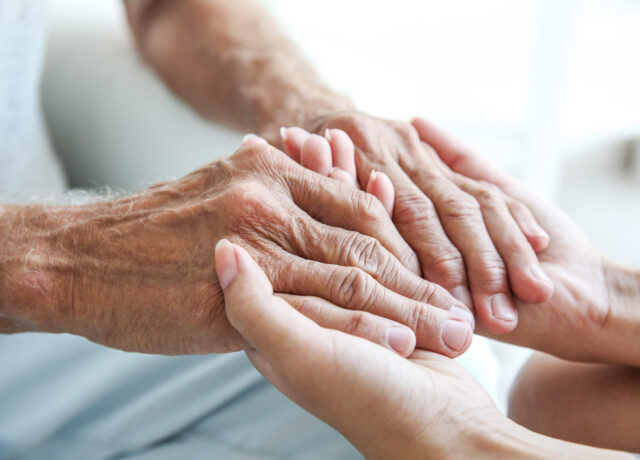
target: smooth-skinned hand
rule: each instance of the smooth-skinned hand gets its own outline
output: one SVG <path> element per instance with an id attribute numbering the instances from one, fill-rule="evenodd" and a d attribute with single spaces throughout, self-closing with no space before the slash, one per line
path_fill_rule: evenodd
<path id="1" fill-rule="evenodd" d="M 230 322 L 249 343 L 247 354 L 257 369 L 288 397 L 340 431 L 368 458 L 459 458 L 466 446 L 464 442 L 471 434 L 505 422 L 489 396 L 473 378 L 455 361 L 438 354 L 417 349 L 408 360 L 369 341 L 320 326 L 298 312 L 280 296 L 273 294 L 273 289 L 267 277 L 243 248 L 224 240 L 217 245 L 215 253 L 216 266 L 225 295 L 226 311 Z"/>

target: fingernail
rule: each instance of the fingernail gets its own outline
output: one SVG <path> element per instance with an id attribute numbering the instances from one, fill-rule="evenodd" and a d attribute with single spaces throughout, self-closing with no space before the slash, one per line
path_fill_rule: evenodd
<path id="1" fill-rule="evenodd" d="M 252 133 L 249 133 L 244 136 L 242 140 L 242 146 L 244 146 L 252 142 L 259 143 L 266 143 L 265 139 L 262 138 Z"/>
<path id="2" fill-rule="evenodd" d="M 455 305 L 450 309 L 451 313 L 462 318 L 466 321 L 471 325 L 472 331 L 475 327 L 475 319 L 473 315 L 469 310 L 465 308 L 460 306 Z"/>
<path id="3" fill-rule="evenodd" d="M 412 330 L 405 327 L 397 326 L 391 326 L 388 331 L 387 340 L 389 346 L 399 354 L 405 356 L 410 353 L 415 345 L 415 336 Z"/>
<path id="4" fill-rule="evenodd" d="M 283 126 L 283 127 L 280 128 L 280 135 L 283 142 L 286 142 L 287 138 L 287 132 L 286 134 L 287 128 Z"/>
<path id="5" fill-rule="evenodd" d="M 553 284 L 551 280 L 546 274 L 543 270 L 540 265 L 536 264 L 535 264 L 531 266 L 530 271 L 534 278 L 535 278 L 541 282 L 546 284 L 551 285 Z"/>
<path id="6" fill-rule="evenodd" d="M 503 294 L 496 294 L 491 297 L 491 307 L 493 316 L 498 319 L 509 322 L 516 320 L 516 315 L 515 311 L 508 298 Z"/>
<path id="7" fill-rule="evenodd" d="M 230 242 L 226 239 L 222 239 L 216 244 L 215 251 L 216 269 L 220 284 L 223 290 L 231 283 L 238 273 L 238 265 L 234 249 Z"/>
<path id="8" fill-rule="evenodd" d="M 442 339 L 445 345 L 450 349 L 456 352 L 461 350 L 466 343 L 471 330 L 467 323 L 455 320 L 447 320 L 444 324 L 442 330 Z"/>
<path id="9" fill-rule="evenodd" d="M 454 288 L 450 291 L 451 295 L 458 300 L 471 309 L 473 303 L 472 300 L 471 295 L 467 286 L 462 286 L 462 285 Z"/>
<path id="10" fill-rule="evenodd" d="M 325 131 L 324 136 L 331 144 L 331 140 L 332 140 L 329 128 L 326 128 Z"/>

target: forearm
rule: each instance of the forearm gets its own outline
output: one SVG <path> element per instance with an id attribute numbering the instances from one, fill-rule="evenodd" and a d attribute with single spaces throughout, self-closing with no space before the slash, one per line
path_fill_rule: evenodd
<path id="1" fill-rule="evenodd" d="M 640 380 L 640 369 L 614 365 L 570 362 L 536 352 L 522 368 L 512 388 L 509 404 L 509 416 L 516 422 L 539 433 L 573 442 L 608 448 L 636 452 L 640 451 L 640 442 L 637 435 L 637 427 L 640 422 L 640 395 L 637 390 Z"/>
<path id="2" fill-rule="evenodd" d="M 457 439 L 456 446 L 452 445 L 448 458 L 468 458 L 494 460 L 502 459 L 545 460 L 550 458 L 561 459 L 582 459 L 586 458 L 604 460 L 626 459 L 631 460 L 631 456 L 625 453 L 585 446 L 563 441 L 538 434 L 528 430 L 507 419 L 497 424 L 488 424 L 478 428 L 469 442 L 465 442 L 463 437 Z M 439 458 L 447 458 L 445 454 Z M 415 453 L 412 457 L 419 458 Z M 427 454 L 421 458 L 428 458 Z"/>
<path id="3" fill-rule="evenodd" d="M 606 340 L 610 343 L 609 347 L 611 358 L 608 362 L 617 363 L 640 367 L 640 271 L 636 269 L 606 261 L 604 265 L 604 275 L 608 289 L 610 308 L 604 327 Z"/>
<path id="4" fill-rule="evenodd" d="M 69 210 L 61 207 L 54 207 L 14 205 L 0 205 L 0 285 L 0 332 L 7 333 L 26 331 L 53 331 L 56 326 L 55 316 L 59 316 L 58 307 L 61 303 L 59 286 L 53 273 L 54 265 L 62 266 L 61 260 L 52 254 L 52 229 L 69 224 Z"/>
<path id="5" fill-rule="evenodd" d="M 338 95 L 324 84 L 293 43 L 284 36 L 269 15 L 252 0 L 184 0 L 180 1 L 154 0 L 126 0 L 125 4 L 131 26 L 142 54 L 174 92 L 207 118 L 246 132 L 271 133 L 281 126 L 306 125 L 308 121 L 328 112 L 351 108 L 350 102 Z"/>

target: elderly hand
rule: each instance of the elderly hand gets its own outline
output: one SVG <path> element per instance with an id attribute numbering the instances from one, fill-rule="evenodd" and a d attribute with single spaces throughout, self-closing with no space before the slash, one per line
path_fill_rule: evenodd
<path id="1" fill-rule="evenodd" d="M 540 199 L 508 175 L 473 153 L 424 119 L 415 119 L 413 124 L 423 142 L 432 146 L 440 157 L 455 173 L 490 184 L 509 196 L 525 204 L 533 213 L 536 219 L 550 235 L 549 247 L 538 255 L 543 267 L 555 285 L 554 296 L 541 304 L 534 305 L 523 301 L 516 302 L 520 318 L 517 328 L 512 333 L 495 338 L 547 352 L 566 359 L 616 363 L 638 366 L 640 360 L 640 274 L 607 260 L 593 248 L 584 234 L 570 218 L 555 206 Z"/>
<path id="2" fill-rule="evenodd" d="M 277 291 L 289 294 L 290 303 L 325 326 L 338 328 L 373 340 L 406 355 L 412 351 L 416 339 L 404 325 L 414 330 L 420 346 L 454 357 L 468 348 L 472 335 L 471 326 L 457 313 L 465 308 L 442 288 L 424 280 L 404 267 L 416 257 L 398 233 L 382 205 L 372 196 L 306 170 L 279 151 L 266 145 L 247 146 L 228 159 L 214 162 L 177 181 L 160 184 L 125 199 L 74 207 L 0 207 L 3 235 L 0 252 L 3 256 L 0 283 L 0 314 L 12 309 L 7 318 L 21 318 L 21 325 L 30 330 L 77 333 L 102 344 L 127 350 L 171 354 L 225 352 L 247 346 L 225 318 L 223 296 L 210 258 L 216 242 L 226 237 L 247 247 L 267 273 Z"/>
<path id="3" fill-rule="evenodd" d="M 342 113 L 321 118 L 312 124 L 311 132 L 328 133 L 333 144 L 344 141 L 331 135 L 341 129 L 355 142 L 357 172 L 339 157 L 333 159 L 334 165 L 354 176 L 360 184 L 366 185 L 372 171 L 382 171 L 390 178 L 396 191 L 393 207 L 393 220 L 400 233 L 417 254 L 424 277 L 444 287 L 467 306 L 475 308 L 479 324 L 496 334 L 511 331 L 517 325 L 517 314 L 511 294 L 511 289 L 521 299 L 535 303 L 546 301 L 553 292 L 553 286 L 538 262 L 535 252 L 544 249 L 548 243 L 548 236 L 523 204 L 484 183 L 448 173 L 430 147 L 421 142 L 414 128 L 409 124 L 375 118 L 359 113 Z M 282 129 L 283 145 L 292 158 L 321 173 L 327 173 L 326 165 L 306 164 L 303 147 L 309 136 L 307 131 L 297 128 Z"/>
<path id="4" fill-rule="evenodd" d="M 613 453 L 569 444 L 531 433 L 505 418 L 497 409 L 489 396 L 471 376 L 455 361 L 434 353 L 418 350 L 407 360 L 377 345 L 341 332 L 323 328 L 298 313 L 282 298 L 274 295 L 268 279 L 244 249 L 223 240 L 216 248 L 216 266 L 223 286 L 229 321 L 250 344 L 247 354 L 257 369 L 288 397 L 337 429 L 368 458 L 436 459 L 555 458 L 561 454 L 569 458 L 627 458 Z"/>

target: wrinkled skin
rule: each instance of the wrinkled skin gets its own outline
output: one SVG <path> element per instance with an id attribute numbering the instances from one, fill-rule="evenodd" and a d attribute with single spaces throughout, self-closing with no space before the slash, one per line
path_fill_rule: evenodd
<path id="1" fill-rule="evenodd" d="M 421 142 L 414 127 L 407 123 L 381 119 L 357 112 L 342 112 L 320 117 L 304 127 L 310 131 L 323 135 L 326 129 L 341 129 L 349 135 L 354 142 L 358 182 L 364 189 L 372 171 L 385 172 L 392 182 L 396 193 L 393 208 L 393 220 L 400 233 L 417 254 L 422 276 L 444 287 L 469 307 L 475 309 L 480 325 L 495 333 L 504 333 L 512 330 L 517 324 L 517 313 L 512 294 L 528 302 L 539 303 L 549 299 L 554 287 L 540 268 L 535 252 L 545 248 L 549 240 L 546 234 L 523 204 L 485 183 L 457 175 L 451 175 L 449 168 L 443 166 L 429 146 Z M 301 139 L 288 139 L 283 142 L 274 134 L 267 134 L 269 140 L 283 145 L 294 160 L 299 161 L 300 150 L 294 147 Z"/>
<path id="2" fill-rule="evenodd" d="M 320 323 L 385 343 L 388 325 L 402 323 L 415 331 L 419 346 L 455 357 L 469 347 L 472 333 L 457 351 L 449 349 L 441 338 L 441 328 L 448 319 L 461 320 L 448 310 L 459 303 L 438 285 L 425 281 L 405 267 L 416 257 L 394 227 L 384 207 L 373 196 L 308 171 L 277 150 L 264 144 L 243 148 L 231 157 L 209 164 L 179 180 L 158 185 L 125 199 L 76 207 L 26 208 L 20 218 L 31 231 L 23 238 L 16 233 L 4 243 L 16 249 L 17 256 L 3 265 L 11 272 L 8 298 L 15 300 L 29 330 L 75 333 L 106 345 L 127 350 L 170 354 L 224 352 L 241 349 L 247 345 L 226 320 L 223 298 L 211 258 L 216 242 L 225 237 L 246 247 L 268 274 L 277 292 L 289 294 L 289 302 Z M 20 254 L 30 253 L 26 267 Z M 401 352 L 411 353 L 415 342 Z M 47 302 L 46 310 L 35 308 Z M 327 306 L 327 301 L 341 308 Z"/>
<path id="3" fill-rule="evenodd" d="M 417 119 L 414 124 L 422 140 L 432 146 L 445 164 L 458 174 L 488 183 L 527 206 L 540 224 L 550 235 L 549 246 L 538 255 L 544 269 L 554 283 L 555 291 L 549 300 L 536 305 L 517 300 L 517 306 L 520 318 L 517 328 L 512 333 L 495 338 L 549 353 L 565 359 L 639 365 L 637 329 L 640 322 L 640 287 L 637 273 L 605 259 L 591 244 L 580 228 L 558 207 L 539 198 L 511 177 L 425 120 Z"/>

